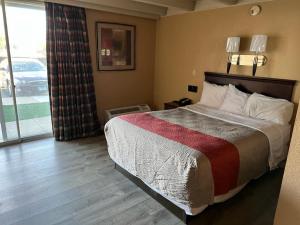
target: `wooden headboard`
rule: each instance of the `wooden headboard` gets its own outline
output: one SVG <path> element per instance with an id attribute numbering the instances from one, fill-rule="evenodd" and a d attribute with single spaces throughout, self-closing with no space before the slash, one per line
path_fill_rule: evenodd
<path id="1" fill-rule="evenodd" d="M 230 75 L 221 73 L 211 72 L 205 72 L 205 80 L 208 82 L 221 85 L 225 85 L 232 84 L 236 86 L 240 90 L 244 92 L 250 93 L 254 93 L 254 92 L 276 98 L 280 98 L 285 99 L 291 101 L 293 93 L 294 86 L 297 82 L 295 80 L 279 79 L 263 77 L 256 77 L 240 75 Z"/>

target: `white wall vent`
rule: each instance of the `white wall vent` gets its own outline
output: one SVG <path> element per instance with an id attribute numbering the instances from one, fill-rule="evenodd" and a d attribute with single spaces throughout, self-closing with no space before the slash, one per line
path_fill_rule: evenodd
<path id="1" fill-rule="evenodd" d="M 114 117 L 126 114 L 142 112 L 147 112 L 151 111 L 150 107 L 149 106 L 145 104 L 141 104 L 141 105 L 130 106 L 126 107 L 117 108 L 106 110 L 107 121 Z"/>

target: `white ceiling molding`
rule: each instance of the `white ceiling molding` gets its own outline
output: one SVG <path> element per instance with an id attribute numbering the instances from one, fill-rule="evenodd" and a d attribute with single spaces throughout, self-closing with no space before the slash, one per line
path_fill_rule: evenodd
<path id="1" fill-rule="evenodd" d="M 263 2 L 272 1 L 274 0 L 199 0 L 196 2 L 195 11 L 200 11 L 213 9 L 229 7 L 242 5 L 249 4 L 253 4 Z"/>
<path id="2" fill-rule="evenodd" d="M 149 14 L 159 15 L 161 16 L 166 15 L 167 12 L 167 8 L 154 5 L 145 4 L 138 2 L 137 2 L 130 0 L 76 0 L 79 2 L 95 4 L 116 8 L 119 8 L 127 10 L 134 11 L 143 12 Z"/>
<path id="3" fill-rule="evenodd" d="M 237 6 L 248 4 L 255 4 L 263 2 L 274 1 L 272 0 L 197 0 L 196 2 L 194 11 L 202 11 L 215 9 L 222 8 Z M 179 9 L 169 8 L 168 11 L 167 16 L 169 16 L 186 13 L 188 12 Z"/>
<path id="4" fill-rule="evenodd" d="M 46 2 L 50 2 L 74 6 L 97 10 L 114 13 L 133 16 L 145 18 L 152 19 L 156 20 L 163 16 L 167 14 L 167 7 L 160 7 L 151 5 L 147 5 L 129 0 L 5 0 L 8 2 L 19 3 L 21 2 L 31 4 L 41 3 Z"/>
<path id="5" fill-rule="evenodd" d="M 147 4 L 160 6 L 167 7 L 177 8 L 183 10 L 189 11 L 193 11 L 195 8 L 195 1 L 193 0 L 135 0 L 133 1 L 145 3 Z"/>
<path id="6" fill-rule="evenodd" d="M 207 10 L 241 5 L 248 4 L 253 4 L 263 2 L 272 1 L 274 0 L 4 0 L 9 3 L 13 2 L 17 4 L 21 2 L 25 4 L 32 4 L 41 3 L 46 1 L 56 3 L 69 5 L 92 9 L 114 13 L 146 18 L 156 20 L 163 16 L 168 16 L 190 12 Z"/>

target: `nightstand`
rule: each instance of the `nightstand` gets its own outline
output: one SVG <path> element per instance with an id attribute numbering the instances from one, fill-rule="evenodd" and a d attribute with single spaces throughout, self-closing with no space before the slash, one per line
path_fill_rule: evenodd
<path id="1" fill-rule="evenodd" d="M 164 103 L 164 109 L 166 110 L 170 109 L 174 109 L 181 106 L 179 104 L 178 102 L 166 102 L 168 103 Z"/>

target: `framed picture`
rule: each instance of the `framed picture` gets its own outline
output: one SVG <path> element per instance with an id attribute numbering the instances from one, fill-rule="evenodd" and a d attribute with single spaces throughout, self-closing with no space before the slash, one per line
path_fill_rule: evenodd
<path id="1" fill-rule="evenodd" d="M 96 22 L 97 46 L 97 50 L 98 70 L 103 71 L 111 71 L 134 70 L 135 68 L 135 26 L 131 25 L 113 23 L 103 22 Z"/>

